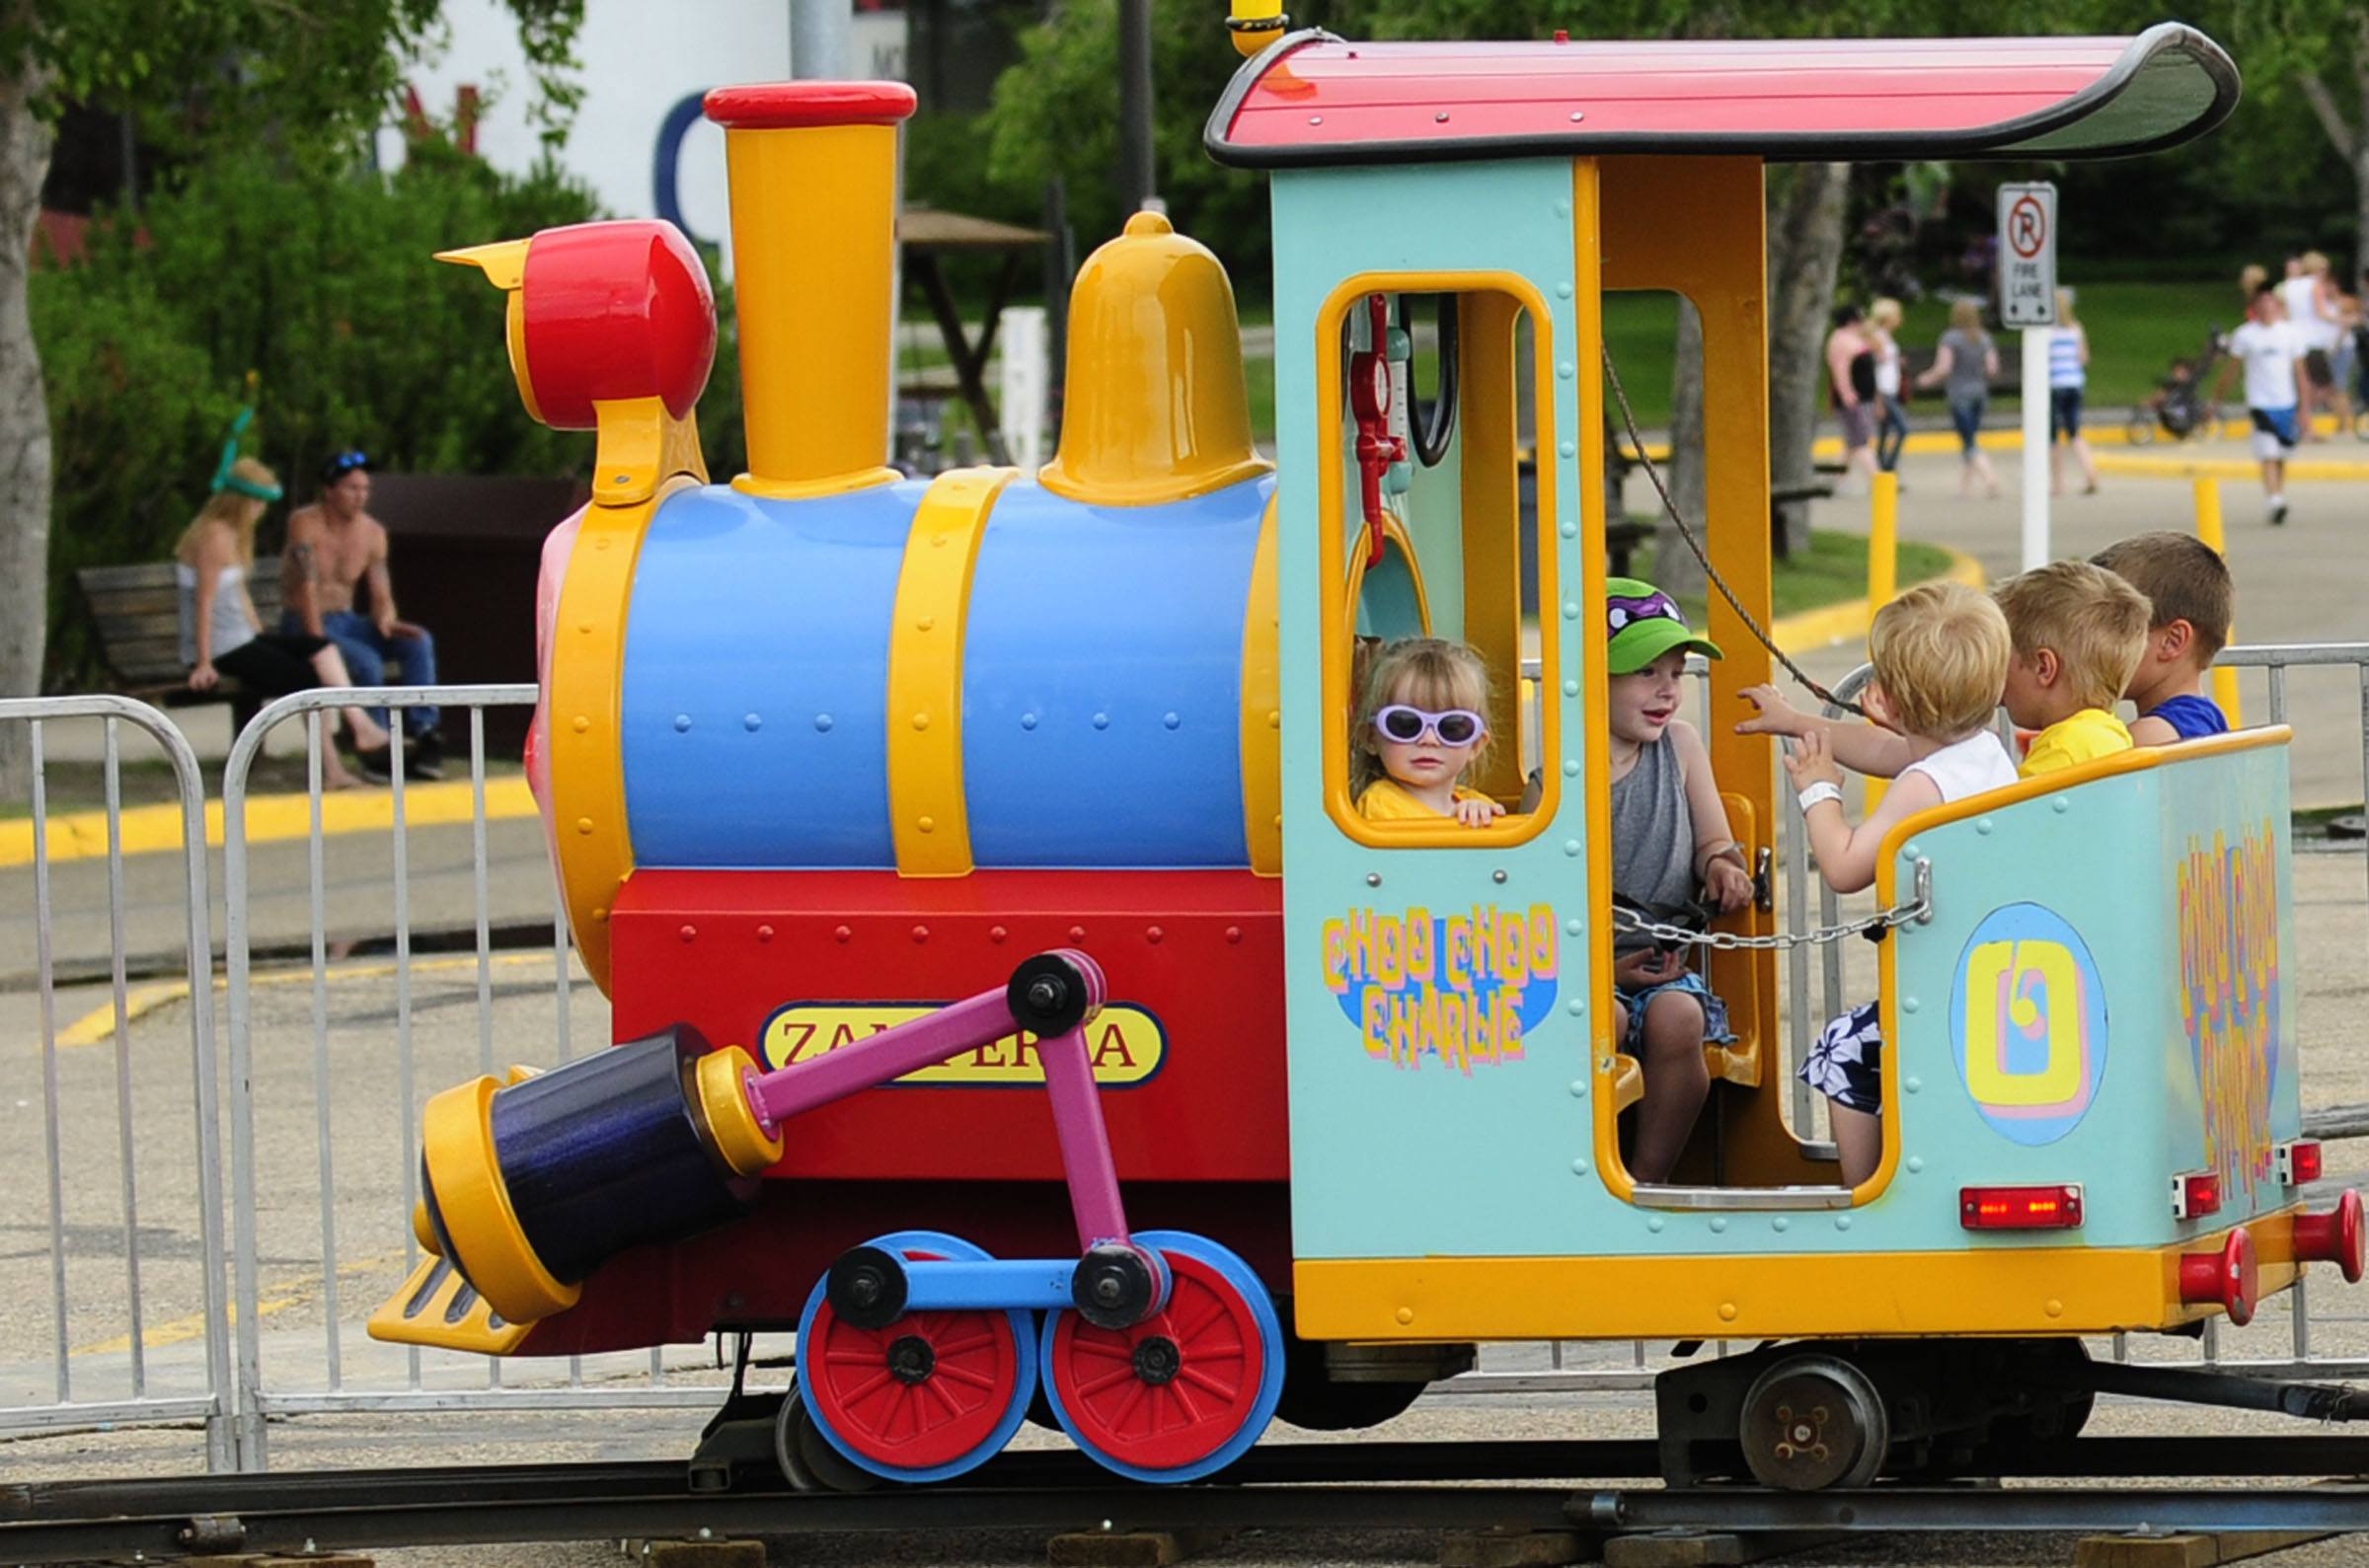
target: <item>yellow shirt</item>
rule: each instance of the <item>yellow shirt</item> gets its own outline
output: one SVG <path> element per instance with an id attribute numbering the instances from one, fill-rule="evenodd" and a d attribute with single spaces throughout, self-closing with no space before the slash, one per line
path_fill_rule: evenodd
<path id="1" fill-rule="evenodd" d="M 2118 717 L 2103 709 L 2082 709 L 2039 732 L 2032 741 L 2020 770 L 2022 777 L 2029 779 L 2133 747 L 2130 731 Z"/>
<path id="2" fill-rule="evenodd" d="M 1395 781 L 1384 777 L 1372 784 L 1356 801 L 1358 813 L 1363 820 L 1380 822 L 1441 820 L 1444 816 L 1419 800 Z M 1478 791 L 1459 785 L 1454 789 L 1454 799 L 1461 800 L 1486 798 Z"/>

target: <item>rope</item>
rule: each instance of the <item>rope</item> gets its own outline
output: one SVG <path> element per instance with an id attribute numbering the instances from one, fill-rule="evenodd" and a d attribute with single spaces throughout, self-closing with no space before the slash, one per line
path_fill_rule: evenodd
<path id="1" fill-rule="evenodd" d="M 1869 716 L 1861 705 L 1835 696 L 1830 689 L 1813 679 L 1773 641 L 1713 564 L 1703 545 L 1673 500 L 1648 455 L 1623 388 L 1607 343 L 1602 354 L 1605 372 L 1633 451 L 1660 499 L 1662 508 L 1706 572 L 1707 578 L 1734 612 L 1751 635 L 1796 682 L 1822 702 L 1864 718 Z"/>

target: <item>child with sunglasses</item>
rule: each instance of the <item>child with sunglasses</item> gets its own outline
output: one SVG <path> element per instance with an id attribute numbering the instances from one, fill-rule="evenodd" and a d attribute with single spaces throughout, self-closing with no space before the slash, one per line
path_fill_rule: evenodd
<path id="1" fill-rule="evenodd" d="M 1382 648 L 1372 661 L 1350 740 L 1352 790 L 1360 816 L 1368 821 L 1414 821 L 1446 817 L 1473 828 L 1485 827 L 1505 811 L 1500 803 L 1459 783 L 1490 745 L 1488 670 L 1478 655 L 1460 643 L 1429 637 L 1399 639 Z"/>
<path id="2" fill-rule="evenodd" d="M 1693 911 L 1700 887 L 1722 914 L 1743 907 L 1753 896 L 1753 881 L 1727 819 L 1703 738 L 1678 716 L 1687 651 L 1721 658 L 1718 645 L 1692 632 L 1671 597 L 1643 580 L 1612 578 L 1606 584 L 1611 856 L 1615 899 L 1654 921 L 1667 922 Z M 1704 1044 L 1732 1041 L 1725 1006 L 1688 965 L 1686 948 L 1664 951 L 1644 933 L 1615 933 L 1615 1038 L 1643 1067 L 1645 1088 L 1628 1166 L 1639 1183 L 1664 1183 L 1678 1159 L 1710 1090 Z"/>

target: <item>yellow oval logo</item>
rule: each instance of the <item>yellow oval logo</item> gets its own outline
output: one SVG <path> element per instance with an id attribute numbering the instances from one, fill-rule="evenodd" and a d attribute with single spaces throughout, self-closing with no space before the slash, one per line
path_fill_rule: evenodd
<path id="1" fill-rule="evenodd" d="M 938 1010 L 938 1005 L 910 1003 L 794 1003 L 777 1009 L 763 1025 L 757 1053 L 768 1070 L 823 1056 Z M 1107 1005 L 1084 1031 L 1096 1082 L 1105 1086 L 1127 1087 L 1149 1081 L 1164 1063 L 1166 1045 L 1165 1030 L 1153 1013 L 1125 1004 Z M 899 1084 L 997 1086 L 1039 1086 L 1045 1081 L 1034 1035 L 1024 1032 L 1004 1037 L 941 1063 L 919 1069 L 895 1081 Z"/>

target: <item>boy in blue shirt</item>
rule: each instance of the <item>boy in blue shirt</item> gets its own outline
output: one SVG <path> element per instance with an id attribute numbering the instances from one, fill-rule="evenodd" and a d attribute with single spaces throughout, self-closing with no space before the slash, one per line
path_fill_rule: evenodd
<path id="1" fill-rule="evenodd" d="M 2148 599 L 2152 607 L 2144 653 L 2123 694 L 2138 709 L 2129 731 L 2135 746 L 2158 746 L 2228 731 L 2227 716 L 2203 691 L 2204 675 L 2230 635 L 2234 587 L 2222 556 L 2190 535 L 2153 531 L 2124 540 L 2093 558 L 2094 563 L 2122 577 Z"/>

